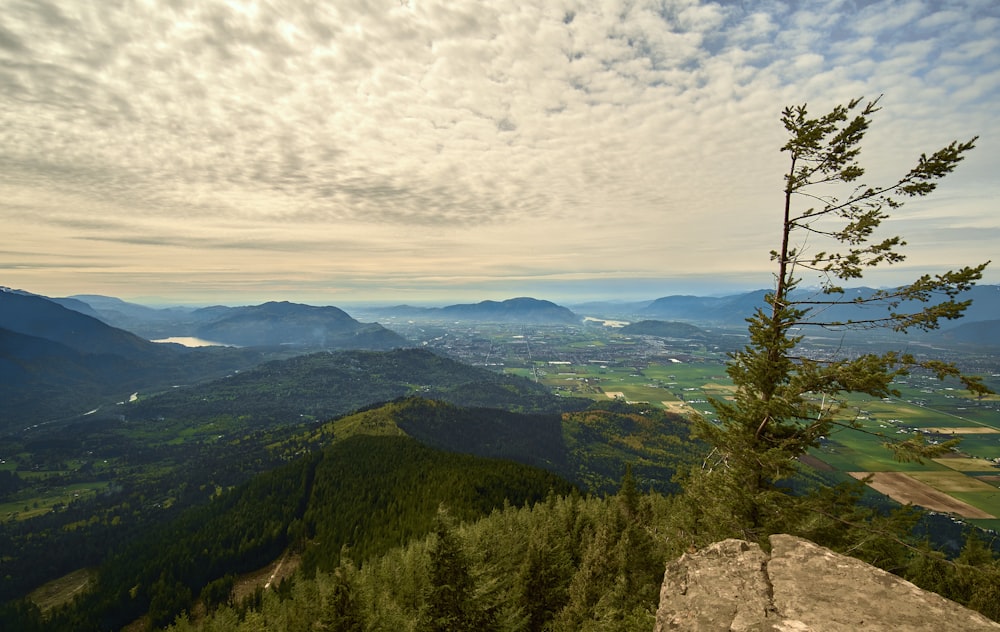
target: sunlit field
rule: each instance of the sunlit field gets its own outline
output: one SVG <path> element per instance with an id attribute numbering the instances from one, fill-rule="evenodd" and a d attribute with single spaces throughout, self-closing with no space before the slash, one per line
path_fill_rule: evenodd
<path id="1" fill-rule="evenodd" d="M 865 473 L 902 472 L 909 476 L 898 479 L 891 495 L 901 502 L 932 502 L 914 492 L 922 484 L 971 506 L 965 514 L 948 507 L 927 507 L 959 515 L 970 522 L 989 529 L 1000 529 L 1000 403 L 995 395 L 978 400 L 955 384 L 938 381 L 934 376 L 915 374 L 897 381 L 898 396 L 879 399 L 855 394 L 843 403 L 841 421 L 858 423 L 860 430 L 841 428 L 826 436 L 812 453 L 822 466 L 861 478 Z M 573 349 L 591 349 L 597 357 L 582 361 L 551 360 L 536 350 L 544 347 L 536 342 L 533 361 L 507 371 L 537 380 L 561 395 L 595 399 L 620 398 L 630 402 L 640 402 L 683 415 L 699 414 L 711 419 L 715 414 L 710 400 L 730 398 L 734 387 L 725 370 L 726 355 L 720 348 L 688 342 L 660 344 L 655 353 L 640 354 L 643 339 L 609 337 L 599 342 L 575 341 Z M 887 440 L 906 437 L 920 432 L 931 444 L 957 438 L 961 439 L 958 449 L 946 458 L 908 463 L 898 462 L 883 445 Z M 987 374 L 987 384 L 1000 391 L 1000 382 L 994 374 Z M 907 480 L 914 491 L 907 493 Z"/>

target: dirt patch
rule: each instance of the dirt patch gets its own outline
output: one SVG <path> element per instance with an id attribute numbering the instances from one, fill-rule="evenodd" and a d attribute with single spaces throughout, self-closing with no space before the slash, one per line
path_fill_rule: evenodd
<path id="1" fill-rule="evenodd" d="M 813 455 L 805 454 L 798 457 L 798 460 L 804 464 L 809 466 L 818 471 L 836 471 L 835 468 Z"/>
<path id="2" fill-rule="evenodd" d="M 233 603 L 238 603 L 251 594 L 259 587 L 267 589 L 277 586 L 282 580 L 292 575 L 301 563 L 301 556 L 285 553 L 282 557 L 265 567 L 238 577 L 235 583 L 233 591 Z"/>
<path id="3" fill-rule="evenodd" d="M 662 401 L 661 403 L 668 412 L 685 415 L 697 413 L 689 404 L 684 402 L 674 401 Z"/>
<path id="4" fill-rule="evenodd" d="M 862 479 L 872 474 L 873 478 L 868 482 L 869 486 L 901 503 L 917 505 L 933 511 L 954 514 L 964 518 L 990 519 L 995 517 L 988 513 L 950 496 L 945 493 L 917 480 L 903 472 L 850 472 L 851 477 Z"/>
<path id="5" fill-rule="evenodd" d="M 70 573 L 58 579 L 49 582 L 30 593 L 27 597 L 38 606 L 44 613 L 57 606 L 62 605 L 70 601 L 79 593 L 88 587 L 96 573 L 90 569 L 82 569 Z"/>
<path id="6" fill-rule="evenodd" d="M 625 399 L 625 395 L 623 392 L 619 392 L 605 391 L 606 396 L 611 399 Z"/>

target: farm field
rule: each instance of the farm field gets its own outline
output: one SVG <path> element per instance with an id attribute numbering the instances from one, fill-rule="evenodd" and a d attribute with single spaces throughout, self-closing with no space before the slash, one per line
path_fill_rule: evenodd
<path id="1" fill-rule="evenodd" d="M 968 393 L 929 375 L 912 374 L 897 384 L 900 396 L 882 399 L 853 395 L 844 410 L 844 421 L 855 420 L 864 432 L 841 429 L 824 438 L 809 460 L 813 465 L 860 478 L 874 473 L 871 486 L 900 502 L 917 504 L 932 510 L 950 513 L 983 528 L 1000 529 L 1000 402 L 996 396 L 979 400 L 969 397 Z M 563 395 L 596 399 L 621 398 L 631 402 L 641 402 L 683 415 L 695 413 L 711 418 L 714 414 L 709 398 L 724 399 L 731 396 L 733 386 L 725 372 L 725 352 L 683 345 L 674 350 L 669 343 L 656 347 L 656 353 L 636 354 L 642 343 L 630 339 L 630 347 L 616 347 L 612 338 L 589 348 L 600 349 L 600 360 L 570 361 L 563 358 L 554 361 L 537 350 L 545 348 L 537 344 L 531 363 L 507 370 L 535 379 Z M 930 443 L 960 438 L 959 450 L 947 458 L 919 463 L 899 463 L 882 444 L 888 438 L 903 438 L 920 431 Z M 987 375 L 987 384 L 1000 391 L 996 372 Z M 628 353 L 614 354 L 616 348 Z"/>
<path id="2" fill-rule="evenodd" d="M 0 504 L 0 521 L 12 519 L 25 519 L 47 513 L 54 509 L 67 505 L 74 501 L 92 496 L 108 488 L 108 482 L 87 482 L 62 485 L 54 485 L 40 492 L 33 493 L 24 497 L 16 497 L 12 500 Z"/>

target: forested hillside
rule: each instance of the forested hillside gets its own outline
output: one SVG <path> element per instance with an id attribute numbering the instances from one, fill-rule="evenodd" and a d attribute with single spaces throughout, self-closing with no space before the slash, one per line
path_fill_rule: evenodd
<path id="1" fill-rule="evenodd" d="M 491 408 L 465 408 L 446 402 L 413 396 L 352 414 L 323 426 L 318 432 L 335 439 L 361 434 L 404 434 L 431 446 L 455 452 L 508 459 L 550 470 L 591 493 L 611 493 L 617 488 L 626 464 L 630 464 L 641 487 L 664 492 L 679 491 L 672 481 L 675 474 L 702 457 L 702 447 L 691 441 L 688 421 L 682 417 L 658 409 L 612 400 L 592 402 L 585 410 L 554 414 L 526 414 Z"/>
<path id="2" fill-rule="evenodd" d="M 314 577 L 298 576 L 275 592 L 268 591 L 250 601 L 221 604 L 206 621 L 184 614 L 172 629 L 178 632 L 194 631 L 307 630 L 312 629 L 402 631 L 433 630 L 547 630 L 571 632 L 586 630 L 651 631 L 665 561 L 676 552 L 677 543 L 664 538 L 661 529 L 670 511 L 670 500 L 658 495 L 638 495 L 627 480 L 619 494 L 606 498 L 550 495 L 546 500 L 528 507 L 506 507 L 475 523 L 460 523 L 450 508 L 439 513 L 432 533 L 371 560 L 350 551 L 334 569 L 318 571 Z"/>
<path id="3" fill-rule="evenodd" d="M 325 420 L 373 404 L 416 393 L 452 402 L 462 406 L 486 406 L 526 412 L 557 412 L 572 406 L 573 402 L 555 397 L 544 387 L 525 379 L 469 366 L 424 350 L 398 349 L 390 352 L 360 351 L 322 352 L 264 364 L 224 379 L 163 393 L 129 406 L 126 411 L 130 419 L 141 420 L 160 419 L 160 424 L 182 419 L 187 426 L 218 420 L 221 416 L 240 420 L 240 427 L 261 427 L 312 420 Z"/>
<path id="4" fill-rule="evenodd" d="M 70 604 L 51 613 L 44 622 L 37 610 L 23 605 L 7 607 L 2 619 L 20 630 L 89 630 L 118 629 L 145 613 L 153 627 L 171 622 L 182 610 L 190 610 L 196 596 L 216 594 L 220 586 L 231 585 L 233 576 L 267 564 L 289 547 L 302 552 L 306 570 L 337 567 L 343 545 L 351 545 L 360 557 L 376 556 L 431 531 L 439 507 L 444 503 L 456 518 L 472 520 L 504 506 L 536 503 L 550 494 L 566 495 L 572 488 L 551 473 L 513 463 L 432 450 L 406 437 L 375 437 L 357 436 L 305 457 L 223 494 L 207 506 L 195 508 L 123 547 L 100 568 L 93 586 Z"/>

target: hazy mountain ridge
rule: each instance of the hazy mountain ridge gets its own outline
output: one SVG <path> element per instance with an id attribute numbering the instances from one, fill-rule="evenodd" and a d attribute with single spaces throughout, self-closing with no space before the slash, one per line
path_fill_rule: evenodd
<path id="1" fill-rule="evenodd" d="M 983 320 L 959 324 L 946 330 L 942 334 L 942 338 L 954 343 L 981 345 L 995 347 L 1000 347 L 1000 320 Z"/>
<path id="2" fill-rule="evenodd" d="M 760 289 L 750 292 L 720 297 L 706 297 L 686 295 L 663 296 L 638 311 L 638 316 L 663 320 L 675 320 L 706 324 L 742 325 L 753 314 L 755 309 L 766 307 L 765 297 L 771 290 Z M 793 293 L 793 299 L 801 301 L 830 301 L 834 304 L 814 306 L 813 312 L 817 320 L 832 321 L 862 320 L 888 315 L 888 310 L 877 306 L 863 306 L 852 302 L 857 298 L 868 298 L 877 290 L 872 287 L 845 288 L 844 294 L 825 295 L 815 289 L 802 289 Z M 973 300 L 972 304 L 958 323 L 965 323 L 992 320 L 1000 313 L 1000 285 L 979 285 L 960 295 L 957 300 Z M 946 321 L 941 324 L 943 330 L 953 327 L 954 323 Z M 923 304 L 913 301 L 909 307 L 919 309 Z M 908 308 L 904 304 L 899 310 Z"/>
<path id="3" fill-rule="evenodd" d="M 291 345 L 312 348 L 349 348 L 388 349 L 409 345 L 404 338 L 376 323 L 361 323 L 339 308 L 331 306 L 314 306 L 284 301 L 272 301 L 257 305 L 233 307 L 214 306 L 197 309 L 176 308 L 156 309 L 122 301 L 116 298 L 91 295 L 78 295 L 59 300 L 72 309 L 81 302 L 98 314 L 107 323 L 153 339 L 177 337 L 193 337 L 223 344 L 242 346 L 268 346 Z"/>
<path id="4" fill-rule="evenodd" d="M 165 356 L 176 350 L 149 342 L 130 332 L 112 327 L 95 318 L 58 304 L 46 297 L 8 292 L 0 292 L 0 326 L 15 332 L 60 343 L 82 353 L 97 353 L 118 355 L 126 357 L 138 357 L 151 354 Z"/>
<path id="5" fill-rule="evenodd" d="M 130 393 L 140 389 L 163 388 L 173 384 L 221 376 L 235 369 L 246 368 L 261 361 L 261 356 L 254 351 L 229 349 L 190 349 L 177 345 L 156 344 L 37 295 L 3 291 L 0 295 L 0 376 L 0 397 L 5 403 L 0 430 L 7 430 L 21 423 L 33 423 L 77 415 L 114 399 L 127 399 Z"/>
<path id="6" fill-rule="evenodd" d="M 369 312 L 384 318 L 394 317 L 401 318 L 503 323 L 544 324 L 575 324 L 580 322 L 581 318 L 570 310 L 550 301 L 526 297 L 519 297 L 500 301 L 487 300 L 470 304 L 457 304 L 440 307 L 419 307 L 404 305 L 382 308 L 370 308 Z"/>
<path id="7" fill-rule="evenodd" d="M 192 312 L 191 317 L 201 320 L 205 314 L 210 314 L 208 322 L 196 326 L 192 333 L 197 337 L 222 343 L 249 346 L 294 345 L 319 348 L 351 348 L 388 349 L 409 345 L 404 338 L 376 323 L 361 323 L 339 308 L 331 306 L 320 307 L 286 302 L 268 302 L 260 305 L 230 308 L 207 308 Z"/>

